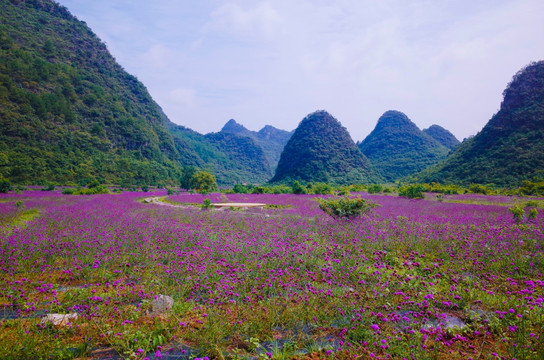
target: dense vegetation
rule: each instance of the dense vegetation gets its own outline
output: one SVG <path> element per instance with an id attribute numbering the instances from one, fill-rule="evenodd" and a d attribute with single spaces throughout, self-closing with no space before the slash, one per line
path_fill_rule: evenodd
<path id="1" fill-rule="evenodd" d="M 261 147 L 269 164 L 270 169 L 275 170 L 280 158 L 282 152 L 292 133 L 287 131 L 278 129 L 272 126 L 267 125 L 257 132 L 251 131 L 247 129 L 242 125 L 238 124 L 234 119 L 230 119 L 224 126 L 221 131 L 223 133 L 232 133 L 241 136 L 249 137 L 255 141 L 257 145 Z"/>
<path id="2" fill-rule="evenodd" d="M 503 93 L 504 98 L 500 109 L 477 135 L 463 142 L 451 155 L 447 160 L 419 174 L 415 178 L 420 181 L 430 182 L 432 181 L 461 184 L 478 183 L 492 183 L 502 186 L 518 185 L 522 180 L 531 180 L 536 177 L 542 179 L 544 175 L 544 61 L 539 61 L 531 64 L 518 72 Z"/>
<path id="3" fill-rule="evenodd" d="M 121 68 L 107 50 L 105 46 L 87 26 L 73 17 L 65 8 L 49 0 L 39 1 L 15 1 L 1 0 L 0 29 L 0 176 L 22 183 L 38 183 L 46 179 L 58 182 L 88 182 L 95 178 L 117 183 L 149 184 L 175 181 L 180 174 L 179 157 L 172 137 L 162 124 L 168 120 L 140 82 Z"/>
<path id="4" fill-rule="evenodd" d="M 438 162 L 446 157 L 449 150 L 434 139 L 422 131 L 404 114 L 398 111 L 387 111 L 380 117 L 374 130 L 359 144 L 359 148 L 370 161 L 373 166 L 389 183 L 406 176 L 420 171 Z"/>
<path id="5" fill-rule="evenodd" d="M 430 136 L 444 146 L 450 150 L 460 144 L 459 140 L 449 131 L 440 126 L 435 124 L 426 129 L 423 129 L 423 132 Z"/>
<path id="6" fill-rule="evenodd" d="M 0 52 L 0 178 L 6 178 L 15 183 L 39 183 L 45 180 L 60 183 L 77 183 L 83 185 L 95 179 L 105 182 L 132 185 L 177 183 L 183 166 L 194 166 L 214 172 L 220 185 L 231 185 L 238 182 L 265 183 L 272 175 L 270 162 L 276 161 L 290 133 L 267 126 L 250 137 L 225 133 L 202 135 L 187 128 L 171 123 L 138 80 L 124 71 L 107 51 L 106 47 L 84 23 L 77 20 L 63 7 L 51 1 L 13 1 L 1 0 Z"/>
<path id="7" fill-rule="evenodd" d="M 285 182 L 290 183 L 295 180 L 306 182 L 321 182 L 337 184 L 368 183 L 382 180 L 373 170 L 368 160 L 359 150 L 344 127 L 333 117 L 325 111 L 316 111 L 303 119 L 286 145 L 282 153 L 272 182 Z"/>

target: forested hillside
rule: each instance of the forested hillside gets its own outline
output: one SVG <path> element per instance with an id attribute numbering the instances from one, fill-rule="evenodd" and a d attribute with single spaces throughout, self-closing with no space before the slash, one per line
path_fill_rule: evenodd
<path id="1" fill-rule="evenodd" d="M 430 128 L 423 129 L 423 132 L 430 136 L 444 146 L 450 150 L 460 144 L 460 141 L 449 131 L 442 127 L 438 125 L 434 124 L 429 127 Z"/>
<path id="2" fill-rule="evenodd" d="M 167 119 L 144 87 L 134 76 L 125 72 L 108 52 L 106 47 L 84 23 L 77 20 L 63 7 L 51 1 L 16 1 L 0 0 L 1 7 L 0 20 L 0 175 L 16 182 L 39 183 L 45 179 L 60 182 L 87 182 L 94 178 L 119 183 L 149 184 L 177 180 L 180 171 L 179 156 L 172 137 L 163 124 Z"/>
<path id="3" fill-rule="evenodd" d="M 295 180 L 306 182 L 323 182 L 339 184 L 367 183 L 384 181 L 373 170 L 367 158 L 360 152 L 347 131 L 335 118 L 325 111 L 316 111 L 302 120 L 283 150 L 275 175 L 271 182 L 284 182 L 289 183 Z"/>
<path id="4" fill-rule="evenodd" d="M 466 184 L 475 183 L 493 183 L 500 186 L 519 185 L 521 180 L 531 180 L 536 177 L 540 179 L 544 178 L 544 61 L 539 61 L 530 64 L 515 75 L 503 93 L 503 100 L 498 113 L 494 115 L 479 133 L 458 146 L 448 159 L 416 176 L 417 181 Z"/>
<path id="5" fill-rule="evenodd" d="M 375 128 L 359 145 L 362 152 L 370 161 L 376 170 L 380 174 L 390 183 L 403 177 L 420 171 L 431 165 L 436 163 L 445 158 L 449 150 L 434 139 L 419 129 L 404 113 L 397 111 L 386 111 L 379 119 Z"/>
<path id="6" fill-rule="evenodd" d="M 106 182 L 132 185 L 178 183 L 183 166 L 194 166 L 214 172 L 222 185 L 239 182 L 264 183 L 272 176 L 272 171 L 263 151 L 265 144 L 256 144 L 256 140 L 227 134 L 202 135 L 185 127 L 173 124 L 153 100 L 142 83 L 122 69 L 108 51 L 106 47 L 86 25 L 71 15 L 68 10 L 52 1 L 16 1 L 0 0 L 1 8 L 0 21 L 0 176 L 17 183 L 40 183 L 44 181 L 85 184 L 94 179 Z"/>
<path id="7" fill-rule="evenodd" d="M 221 131 L 221 133 L 230 133 L 242 136 L 248 137 L 254 140 L 256 144 L 262 148 L 269 165 L 270 169 L 275 170 L 282 152 L 292 133 L 284 130 L 278 129 L 272 126 L 267 125 L 257 132 L 251 131 L 247 129 L 242 125 L 237 123 L 234 119 L 230 119 L 224 126 Z"/>

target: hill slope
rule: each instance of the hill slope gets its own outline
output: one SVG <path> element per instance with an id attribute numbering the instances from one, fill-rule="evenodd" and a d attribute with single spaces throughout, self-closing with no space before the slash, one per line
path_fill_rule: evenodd
<path id="1" fill-rule="evenodd" d="M 344 127 L 333 117 L 325 111 L 316 111 L 303 119 L 286 145 L 281 155 L 274 178 L 270 182 L 291 182 L 295 180 L 306 182 L 324 182 L 340 184 L 379 182 L 383 179 L 376 175 L 369 162 L 359 150 Z"/>
<path id="2" fill-rule="evenodd" d="M 448 155 L 448 149 L 418 128 L 404 113 L 397 111 L 387 111 L 380 117 L 375 128 L 359 145 L 362 152 L 370 161 L 374 167 L 387 181 L 391 182 L 420 171 L 431 165 L 437 163 Z"/>
<path id="3" fill-rule="evenodd" d="M 177 183 L 183 166 L 190 165 L 208 169 L 216 174 L 220 185 L 242 182 L 264 183 L 271 177 L 272 173 L 263 153 L 253 140 L 232 136 L 215 135 L 205 136 L 184 127 L 171 123 L 140 82 L 118 65 L 105 46 L 87 26 L 69 13 L 67 9 L 50 0 L 36 1 L 16 1 L 0 0 L 1 9 L 0 16 L 0 175 L 18 183 L 38 183 L 44 180 L 84 183 L 96 178 L 110 183 L 143 184 Z"/>
<path id="4" fill-rule="evenodd" d="M 442 145 L 451 150 L 455 147 L 460 144 L 460 141 L 449 131 L 440 126 L 435 124 L 426 129 L 423 129 L 423 132 L 430 136 L 437 141 Z"/>
<path id="5" fill-rule="evenodd" d="M 269 125 L 267 125 L 257 132 L 251 131 L 247 129 L 242 125 L 237 123 L 235 120 L 231 119 L 225 124 L 220 133 L 230 133 L 251 138 L 256 144 L 262 148 L 265 156 L 271 169 L 275 169 L 278 163 L 282 151 L 292 134 L 292 132 L 281 130 Z"/>
<path id="6" fill-rule="evenodd" d="M 464 184 L 475 183 L 493 183 L 503 186 L 518 185 L 521 180 L 537 177 L 544 177 L 544 61 L 539 61 L 529 65 L 518 72 L 503 93 L 503 99 L 500 109 L 477 135 L 465 141 L 443 162 L 419 174 L 415 178 L 420 181 L 428 182 L 432 181 Z"/>
<path id="7" fill-rule="evenodd" d="M 93 178 L 100 178 L 106 181 L 142 184 L 151 184 L 163 181 L 175 181 L 179 175 L 179 155 L 172 137 L 163 125 L 166 117 L 139 81 L 124 71 L 107 51 L 106 47 L 86 25 L 75 18 L 63 7 L 51 1 L 16 1 L 0 0 L 0 133 L 0 175 L 17 182 L 35 183 L 47 179 L 62 182 L 85 182 Z"/>

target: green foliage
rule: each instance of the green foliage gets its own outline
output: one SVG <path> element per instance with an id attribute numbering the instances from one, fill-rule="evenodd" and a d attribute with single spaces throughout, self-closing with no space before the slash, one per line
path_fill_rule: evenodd
<path id="1" fill-rule="evenodd" d="M 425 187 L 421 184 L 410 184 L 412 185 L 408 185 L 400 187 L 398 192 L 399 196 L 405 197 L 413 199 L 423 199 L 424 197 L 424 193 Z"/>
<path id="2" fill-rule="evenodd" d="M 424 187 L 426 192 L 431 192 L 444 194 L 449 195 L 462 193 L 465 191 L 460 186 L 454 185 L 441 185 L 443 184 L 432 182 L 434 183 L 428 184 L 423 184 Z"/>
<path id="3" fill-rule="evenodd" d="M 504 97 L 500 109 L 477 135 L 464 141 L 451 153 L 447 160 L 422 172 L 414 177 L 414 181 L 452 183 L 466 186 L 471 183 L 492 183 L 502 187 L 516 186 L 523 180 L 529 180 L 544 175 L 544 115 L 544 60 L 530 64 L 516 74 L 511 82 L 503 93 Z M 527 190 L 531 191 L 529 186 Z"/>
<path id="4" fill-rule="evenodd" d="M 141 190 L 144 192 L 148 192 L 149 190 L 149 189 L 148 185 L 145 185 L 141 187 Z"/>
<path id="5" fill-rule="evenodd" d="M 373 185 L 369 185 L 367 190 L 369 194 L 373 194 L 382 192 L 384 188 L 383 187 L 382 185 L 378 184 L 371 184 Z"/>
<path id="6" fill-rule="evenodd" d="M 292 185 L 292 193 L 295 194 L 307 194 L 307 191 L 306 187 L 299 183 L 301 182 L 297 181 L 294 181 Z"/>
<path id="7" fill-rule="evenodd" d="M 39 183 L 45 179 L 57 183 L 89 183 L 88 179 L 101 178 L 110 183 L 122 183 L 127 186 L 132 185 L 155 184 L 160 181 L 171 182 L 179 176 L 179 156 L 173 139 L 164 125 L 168 120 L 140 82 L 122 69 L 108 52 L 105 46 L 87 26 L 73 17 L 63 8 L 53 1 L 27 2 L 3 1 L 0 16 L 0 128 L 0 176 L 18 183 Z"/>
<path id="8" fill-rule="evenodd" d="M 332 217 L 337 218 L 347 218 L 349 219 L 357 217 L 363 214 L 368 214 L 371 210 L 379 205 L 361 198 L 360 197 L 352 198 L 346 196 L 342 197 L 337 197 L 329 199 L 318 198 L 319 208 Z"/>
<path id="9" fill-rule="evenodd" d="M 90 188 L 83 188 L 79 187 L 75 189 L 73 188 L 67 188 L 63 189 L 62 194 L 71 195 L 86 195 L 105 194 L 109 194 L 110 192 L 108 188 L 104 185 L 98 185 Z"/>
<path id="10" fill-rule="evenodd" d="M 212 204 L 210 199 L 204 199 L 203 201 L 202 208 L 207 209 L 212 208 L 213 206 L 213 204 Z"/>
<path id="11" fill-rule="evenodd" d="M 196 171 L 191 178 L 192 189 L 195 189 L 201 192 L 211 192 L 217 189 L 217 184 L 216 179 L 214 175 L 206 171 Z"/>
<path id="12" fill-rule="evenodd" d="M 309 194 L 325 194 L 323 195 L 329 194 L 333 194 L 334 192 L 333 188 L 331 185 L 324 183 L 318 182 L 316 183 L 312 183 L 308 184 L 307 189 Z"/>
<path id="13" fill-rule="evenodd" d="M 442 145 L 451 150 L 460 144 L 459 140 L 449 131 L 438 125 L 432 125 L 428 128 L 423 130 L 423 132 L 431 137 L 437 141 Z"/>
<path id="14" fill-rule="evenodd" d="M 531 195 L 540 196 L 544 195 L 544 181 L 533 181 L 525 180 L 523 181 L 522 182 L 522 186 L 518 188 L 517 193 L 521 195 Z"/>
<path id="15" fill-rule="evenodd" d="M 468 188 L 468 190 L 470 193 L 479 194 L 489 195 L 494 193 L 494 191 L 487 186 L 475 183 L 472 183 Z"/>
<path id="16" fill-rule="evenodd" d="M 42 191 L 54 191 L 55 189 L 55 184 L 50 182 L 46 182 L 45 186 L 44 187 L 43 189 L 42 187 Z"/>
<path id="17" fill-rule="evenodd" d="M 374 130 L 359 144 L 359 148 L 370 161 L 375 169 L 389 182 L 393 182 L 401 178 L 418 172 L 446 158 L 450 150 L 418 128 L 404 113 L 397 111 L 387 111 L 380 117 Z"/>
<path id="18" fill-rule="evenodd" d="M 169 195 L 169 196 L 174 194 L 174 190 L 170 188 L 167 188 L 167 195 Z"/>
<path id="19" fill-rule="evenodd" d="M 275 169 L 278 163 L 282 151 L 291 136 L 291 132 L 278 129 L 272 126 L 267 125 L 258 132 L 251 131 L 236 122 L 235 120 L 231 119 L 224 126 L 221 131 L 221 133 L 231 133 L 239 136 L 251 138 L 263 151 L 265 157 L 268 162 L 270 169 Z"/>
<path id="20" fill-rule="evenodd" d="M 531 219 L 536 219 L 538 215 L 538 210 L 535 208 L 533 208 L 529 210 L 528 218 Z"/>
<path id="21" fill-rule="evenodd" d="M 12 185 L 10 181 L 5 179 L 1 179 L 0 182 L 0 193 L 7 193 L 12 190 Z"/>
<path id="22" fill-rule="evenodd" d="M 520 205 L 514 205 L 514 206 L 508 209 L 512 214 L 515 222 L 517 223 L 521 223 L 523 220 L 525 216 L 525 209 Z"/>
<path id="23" fill-rule="evenodd" d="M 296 180 L 303 182 L 319 182 L 331 184 L 345 184 L 378 182 L 382 179 L 372 169 L 369 161 L 359 150 L 344 127 L 333 117 L 325 111 L 316 111 L 303 119 L 285 146 L 280 158 L 275 175 L 270 181 L 274 182 L 289 183 Z"/>

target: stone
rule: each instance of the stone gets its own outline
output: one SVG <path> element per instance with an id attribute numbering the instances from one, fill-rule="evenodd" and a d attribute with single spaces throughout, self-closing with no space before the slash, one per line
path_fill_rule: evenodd
<path id="1" fill-rule="evenodd" d="M 160 294 L 153 301 L 152 299 L 151 305 L 152 309 L 151 310 L 152 314 L 163 314 L 171 311 L 173 306 L 174 302 L 173 298 L 169 296 Z"/>
<path id="2" fill-rule="evenodd" d="M 46 315 L 42 317 L 42 323 L 51 323 L 56 326 L 66 326 L 70 323 L 74 321 L 78 318 L 78 314 L 76 313 L 64 314 L 50 313 L 52 314 L 46 314 Z"/>

